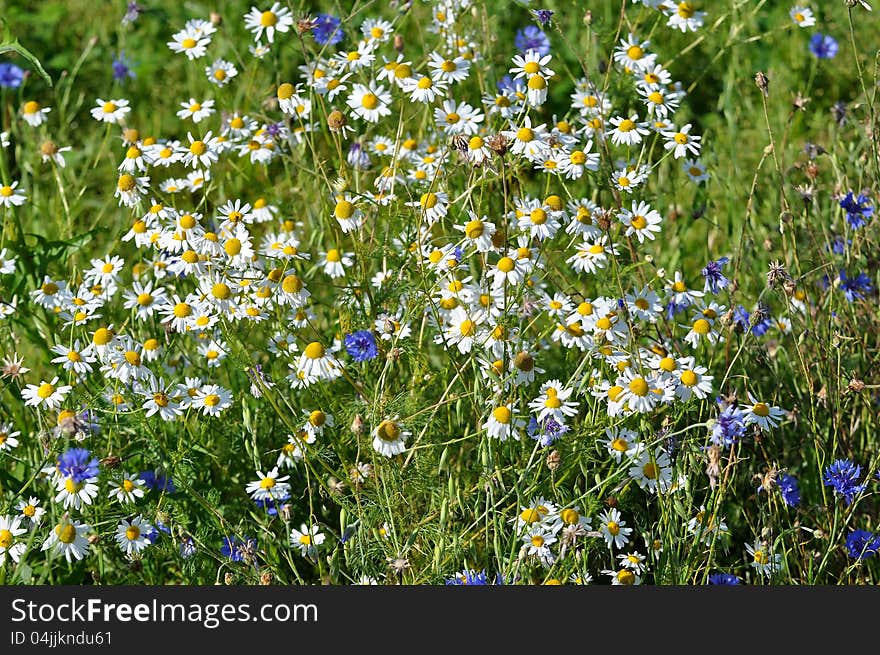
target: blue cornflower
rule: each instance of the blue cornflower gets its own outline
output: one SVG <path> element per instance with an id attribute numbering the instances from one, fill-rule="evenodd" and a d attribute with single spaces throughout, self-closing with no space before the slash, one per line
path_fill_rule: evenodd
<path id="1" fill-rule="evenodd" d="M 733 311 L 733 323 L 734 321 L 736 331 L 741 332 L 747 332 L 751 329 L 750 320 L 750 314 L 743 305 L 738 305 Z"/>
<path id="2" fill-rule="evenodd" d="M 185 537 L 181 542 L 179 547 L 179 551 L 182 558 L 187 559 L 194 555 L 197 551 L 196 545 L 192 537 Z"/>
<path id="3" fill-rule="evenodd" d="M 730 260 L 726 257 L 723 257 L 716 261 L 710 260 L 702 270 L 701 273 L 705 281 L 704 288 L 704 292 L 709 292 L 716 294 L 721 290 L 727 287 L 731 281 L 723 274 L 722 269 L 725 264 Z"/>
<path id="4" fill-rule="evenodd" d="M 861 194 L 857 196 L 851 190 L 839 202 L 840 206 L 846 213 L 847 220 L 849 224 L 853 229 L 857 229 L 867 224 L 867 221 L 873 216 L 875 209 L 868 196 Z"/>
<path id="5" fill-rule="evenodd" d="M 504 578 L 500 573 L 496 574 L 494 582 L 490 582 L 487 574 L 485 570 L 479 571 L 464 570 L 459 574 L 448 579 L 444 582 L 448 586 L 486 586 L 491 584 L 498 585 L 504 585 Z"/>
<path id="6" fill-rule="evenodd" d="M 5 63 L 0 63 L 0 87 L 9 88 L 18 88 L 23 82 L 25 71 L 16 65 L 4 62 Z"/>
<path id="7" fill-rule="evenodd" d="M 370 159 L 369 154 L 366 150 L 360 143 L 355 141 L 350 145 L 347 157 L 347 161 L 352 168 L 365 169 L 370 166 Z"/>
<path id="8" fill-rule="evenodd" d="M 222 555 L 229 558 L 234 562 L 239 562 L 245 560 L 245 554 L 256 550 L 256 539 L 248 537 L 242 540 L 235 536 L 231 537 L 223 536 L 223 544 L 220 551 Z"/>
<path id="9" fill-rule="evenodd" d="M 751 326 L 751 330 L 754 335 L 759 337 L 765 334 L 770 328 L 774 326 L 774 321 L 769 317 L 768 317 Z"/>
<path id="10" fill-rule="evenodd" d="M 864 530 L 858 529 L 853 531 L 847 536 L 845 544 L 849 557 L 859 560 L 869 558 L 876 554 L 880 548 L 880 536 L 874 534 Z"/>
<path id="11" fill-rule="evenodd" d="M 118 57 L 114 58 L 112 63 L 113 81 L 122 82 L 127 78 L 133 79 L 137 76 L 132 69 L 132 63 L 125 55 L 124 51 L 121 51 Z"/>
<path id="12" fill-rule="evenodd" d="M 131 1 L 127 3 L 126 12 L 122 19 L 122 24 L 125 25 L 135 22 L 144 9 L 135 1 Z"/>
<path id="13" fill-rule="evenodd" d="M 845 254 L 846 249 L 847 245 L 849 245 L 853 242 L 850 240 L 845 240 L 840 236 L 835 236 L 829 247 L 826 247 L 826 250 L 839 255 Z"/>
<path id="14" fill-rule="evenodd" d="M 798 480 L 793 476 L 784 473 L 780 473 L 777 478 L 777 482 L 783 499 L 788 506 L 795 507 L 800 504 L 800 492 Z"/>
<path id="15" fill-rule="evenodd" d="M 545 26 L 549 24 L 551 20 L 554 13 L 552 10 L 542 9 L 535 10 L 531 10 L 532 15 L 540 24 Z"/>
<path id="16" fill-rule="evenodd" d="M 677 314 L 686 309 L 690 306 L 690 302 L 686 301 L 682 303 L 675 303 L 674 301 L 670 301 L 665 307 L 665 313 L 667 320 L 672 320 L 675 316 Z"/>
<path id="17" fill-rule="evenodd" d="M 536 418 L 532 417 L 527 427 L 527 434 L 533 439 L 537 441 L 543 446 L 549 446 L 567 432 L 569 431 L 569 427 L 556 421 L 551 417 L 545 418 L 543 422 L 539 424 Z"/>
<path id="18" fill-rule="evenodd" d="M 341 19 L 329 14 L 318 14 L 315 20 L 315 25 L 312 31 L 313 36 L 316 42 L 321 45 L 335 44 L 341 41 L 344 36 L 344 32 L 340 27 L 341 23 Z"/>
<path id="19" fill-rule="evenodd" d="M 708 580 L 708 584 L 713 585 L 740 585 L 741 581 L 739 577 L 733 574 L 721 573 L 717 573 L 709 576 Z"/>
<path id="20" fill-rule="evenodd" d="M 285 491 L 281 494 L 276 494 L 276 498 L 256 499 L 254 501 L 257 507 L 265 510 L 269 516 L 273 516 L 278 515 L 280 509 L 287 505 L 285 501 L 289 500 L 290 496 L 289 492 Z"/>
<path id="21" fill-rule="evenodd" d="M 838 52 L 839 48 L 837 41 L 829 35 L 824 35 L 820 33 L 815 33 L 810 41 L 809 50 L 815 56 L 820 59 L 831 59 L 835 57 Z"/>
<path id="22" fill-rule="evenodd" d="M 729 405 L 719 414 L 712 428 L 711 441 L 715 444 L 721 446 L 729 446 L 735 444 L 744 436 L 746 431 L 745 416 L 745 412 L 739 409 L 734 405 Z"/>
<path id="23" fill-rule="evenodd" d="M 99 473 L 99 464 L 97 458 L 91 457 L 89 450 L 78 448 L 70 448 L 59 456 L 57 462 L 57 467 L 61 474 L 68 478 L 71 478 L 75 483 L 79 483 L 91 478 L 97 477 Z"/>
<path id="24" fill-rule="evenodd" d="M 864 491 L 866 487 L 866 483 L 859 484 L 858 479 L 861 473 L 861 467 L 847 459 L 839 459 L 825 469 L 823 476 L 823 485 L 832 487 L 836 493 L 842 495 L 848 504 L 852 503 L 856 495 Z"/>
<path id="25" fill-rule="evenodd" d="M 140 472 L 138 477 L 145 482 L 146 487 L 151 490 L 163 491 L 169 494 L 176 493 L 176 488 L 170 477 L 156 471 L 150 470 Z"/>
<path id="26" fill-rule="evenodd" d="M 550 53 L 550 41 L 546 34 L 539 28 L 533 25 L 530 25 L 517 31 L 515 37 L 515 45 L 520 52 L 525 53 L 529 51 L 536 51 L 542 56 Z"/>
<path id="27" fill-rule="evenodd" d="M 848 277 L 845 270 L 841 269 L 839 273 L 840 287 L 844 292 L 846 299 L 850 302 L 857 300 L 863 300 L 866 293 L 870 293 L 873 289 L 870 277 L 866 274 L 860 271 L 855 277 Z"/>
<path id="28" fill-rule="evenodd" d="M 378 356 L 378 349 L 375 338 L 371 331 L 365 330 L 361 330 L 345 336 L 345 345 L 347 353 L 357 362 L 362 362 L 374 359 Z"/>

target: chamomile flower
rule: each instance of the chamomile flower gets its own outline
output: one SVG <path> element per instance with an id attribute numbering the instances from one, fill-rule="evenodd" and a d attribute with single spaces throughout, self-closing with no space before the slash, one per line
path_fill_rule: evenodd
<path id="1" fill-rule="evenodd" d="M 629 470 L 630 477 L 644 490 L 653 494 L 658 492 L 663 493 L 669 490 L 672 482 L 672 471 L 669 456 L 661 450 L 652 452 L 645 448 L 639 455 Z"/>
<path id="2" fill-rule="evenodd" d="M 116 528 L 115 539 L 121 550 L 128 556 L 139 553 L 152 543 L 149 537 L 155 530 L 151 524 L 144 520 L 142 516 L 138 516 L 130 520 L 122 519 Z"/>
<path id="3" fill-rule="evenodd" d="M 238 70 L 231 62 L 221 59 L 217 59 L 210 65 L 205 68 L 205 74 L 210 82 L 218 87 L 222 87 L 226 85 L 238 74 Z"/>
<path id="4" fill-rule="evenodd" d="M 355 84 L 347 100 L 348 105 L 358 117 L 375 124 L 383 116 L 390 115 L 391 110 L 388 106 L 391 102 L 391 96 L 382 85 L 367 86 L 363 84 Z"/>
<path id="5" fill-rule="evenodd" d="M 0 515 L 0 568 L 5 564 L 7 556 L 14 562 L 18 564 L 28 545 L 17 538 L 27 533 L 27 529 L 21 527 L 21 516 L 16 516 Z"/>
<path id="6" fill-rule="evenodd" d="M 25 401 L 25 406 L 35 406 L 43 409 L 52 410 L 59 408 L 67 395 L 73 388 L 69 385 L 58 385 L 59 378 L 56 376 L 50 382 L 42 381 L 39 385 L 29 384 L 21 392 L 22 397 Z"/>
<path id="7" fill-rule="evenodd" d="M 42 107 L 38 101 L 26 101 L 21 107 L 20 111 L 22 119 L 32 127 L 38 127 L 47 121 L 47 115 L 52 109 L 48 107 Z"/>
<path id="8" fill-rule="evenodd" d="M 27 197 L 23 191 L 18 187 L 18 182 L 17 180 L 7 185 L 0 185 L 0 206 L 9 208 L 23 205 L 27 199 Z"/>
<path id="9" fill-rule="evenodd" d="M 608 547 L 622 548 L 630 541 L 629 536 L 632 532 L 632 528 L 626 526 L 626 522 L 622 520 L 620 512 L 616 509 L 612 508 L 599 515 L 599 530 L 603 537 Z"/>
<path id="10" fill-rule="evenodd" d="M 93 118 L 98 121 L 113 124 L 119 124 L 131 110 L 128 100 L 124 99 L 104 100 L 100 98 L 96 100 L 96 107 L 93 107 L 90 112 Z"/>
<path id="11" fill-rule="evenodd" d="M 216 384 L 206 384 L 199 388 L 198 392 L 192 399 L 192 408 L 201 410 L 202 414 L 208 416 L 218 416 L 226 409 L 231 406 L 233 399 L 232 392 Z"/>
<path id="12" fill-rule="evenodd" d="M 211 41 L 210 35 L 198 30 L 186 28 L 172 35 L 172 41 L 167 42 L 168 47 L 174 52 L 179 53 L 184 53 L 189 60 L 199 59 L 207 53 L 207 47 Z"/>
<path id="13" fill-rule="evenodd" d="M 392 457 L 405 451 L 406 447 L 406 440 L 411 436 L 411 432 L 405 429 L 398 421 L 398 416 L 384 419 L 380 422 L 373 431 L 372 447 L 378 453 L 386 457 Z"/>
<path id="14" fill-rule="evenodd" d="M 772 548 L 765 542 L 757 538 L 753 543 L 744 545 L 750 560 L 750 566 L 759 573 L 767 577 L 770 577 L 781 569 L 782 561 L 782 554 L 773 552 Z"/>
<path id="15" fill-rule="evenodd" d="M 615 116 L 611 118 L 609 122 L 614 128 L 611 132 L 611 140 L 613 144 L 618 145 L 634 146 L 640 144 L 644 136 L 650 133 L 645 123 L 640 121 L 637 115 L 634 114 L 628 117 Z"/>
<path id="16" fill-rule="evenodd" d="M 63 344 L 59 344 L 53 347 L 52 352 L 59 356 L 51 360 L 52 363 L 59 364 L 67 371 L 72 371 L 77 375 L 83 377 L 92 371 L 92 365 L 97 359 L 93 353 L 91 344 L 84 345 L 77 339 L 71 344 L 67 345 Z"/>
<path id="17" fill-rule="evenodd" d="M 427 63 L 430 70 L 431 77 L 435 82 L 439 82 L 447 84 L 453 84 L 461 82 L 468 78 L 471 64 L 469 60 L 461 56 L 450 58 L 445 58 L 435 51 L 429 54 Z"/>
<path id="18" fill-rule="evenodd" d="M 258 45 L 264 34 L 269 44 L 274 43 L 275 32 L 287 33 L 293 24 L 294 20 L 290 10 L 278 2 L 274 2 L 268 10 L 262 10 L 252 6 L 249 12 L 244 16 L 245 27 L 254 34 L 254 38 Z"/>
<path id="19" fill-rule="evenodd" d="M 624 209 L 617 217 L 626 228 L 625 233 L 626 236 L 634 235 L 638 238 L 639 243 L 643 243 L 645 239 L 654 240 L 655 234 L 660 232 L 662 219 L 659 213 L 644 202 L 633 202 L 631 210 Z"/>
<path id="20" fill-rule="evenodd" d="M 627 38 L 621 39 L 620 43 L 614 51 L 613 60 L 625 68 L 639 72 L 650 69 L 655 65 L 656 59 L 656 55 L 648 52 L 649 41 L 641 41 L 634 35 L 630 33 Z"/>
<path id="21" fill-rule="evenodd" d="M 322 343 L 315 341 L 305 346 L 302 352 L 297 359 L 295 367 L 298 374 L 303 378 L 311 378 L 327 380 L 331 380 L 341 375 L 341 364 Z"/>
<path id="22" fill-rule="evenodd" d="M 525 426 L 525 421 L 515 416 L 515 411 L 514 404 L 511 402 L 493 408 L 487 420 L 484 421 L 484 426 L 489 437 L 504 441 L 511 437 L 519 442 L 521 436 L 520 430 Z"/>
<path id="23" fill-rule="evenodd" d="M 558 380 L 551 380 L 542 384 L 538 396 L 529 403 L 529 407 L 535 414 L 539 422 L 549 418 L 554 419 L 557 423 L 564 424 L 568 417 L 575 416 L 578 411 L 578 403 L 569 399 L 574 391 L 570 388 L 566 387 Z"/>
<path id="24" fill-rule="evenodd" d="M 542 526 L 531 528 L 524 536 L 522 536 L 524 555 L 537 558 L 544 566 L 548 567 L 552 565 L 556 558 L 550 547 L 557 541 L 557 537 L 548 529 Z"/>
<path id="25" fill-rule="evenodd" d="M 116 500 L 119 504 L 124 505 L 133 504 L 145 495 L 144 489 L 146 482 L 139 477 L 127 475 L 124 471 L 120 478 L 116 479 L 110 483 L 110 491 L 107 496 Z"/>
<path id="26" fill-rule="evenodd" d="M 322 254 L 319 262 L 322 267 L 325 274 L 334 279 L 346 276 L 346 269 L 351 267 L 354 262 L 352 253 L 343 252 L 336 248 L 331 248 Z"/>
<path id="27" fill-rule="evenodd" d="M 664 148 L 673 152 L 673 157 L 677 159 L 688 156 L 698 157 L 701 149 L 700 136 L 690 134 L 692 124 L 687 124 L 679 130 L 674 129 L 660 132 L 665 139 Z"/>
<path id="28" fill-rule="evenodd" d="M 799 28 L 806 28 L 815 25 L 816 21 L 811 9 L 807 7 L 799 6 L 793 6 L 789 13 L 791 19 Z"/>
<path id="29" fill-rule="evenodd" d="M 211 115 L 215 112 L 214 105 L 214 101 L 210 99 L 204 100 L 200 102 L 194 98 L 190 98 L 189 101 L 179 103 L 182 109 L 177 112 L 177 116 L 183 120 L 191 118 L 194 123 L 198 123 Z"/>
<path id="30" fill-rule="evenodd" d="M 189 145 L 181 145 L 178 150 L 181 160 L 185 166 L 210 168 L 219 158 L 219 152 L 217 142 L 210 130 L 203 137 L 199 138 L 193 137 L 192 133 L 187 133 Z"/>
<path id="31" fill-rule="evenodd" d="M 285 498 L 289 496 L 290 485 L 287 481 L 289 476 L 279 477 L 278 467 L 277 466 L 265 474 L 261 471 L 257 471 L 258 480 L 247 483 L 246 491 L 254 501 L 265 501 Z"/>
<path id="32" fill-rule="evenodd" d="M 13 427 L 12 423 L 7 422 L 5 423 L 0 423 L 0 453 L 14 449 L 19 445 L 19 441 L 16 437 L 20 436 L 20 431 L 13 431 Z"/>
<path id="33" fill-rule="evenodd" d="M 778 426 L 780 421 L 785 417 L 784 411 L 778 407 L 759 401 L 749 392 L 748 396 L 750 403 L 746 405 L 742 405 L 741 408 L 745 413 L 744 420 L 746 424 L 755 424 L 763 430 L 768 430 Z"/>
<path id="34" fill-rule="evenodd" d="M 605 431 L 606 438 L 601 443 L 606 447 L 607 451 L 616 462 L 620 463 L 624 457 L 631 458 L 637 457 L 644 447 L 639 440 L 639 435 L 635 431 L 625 428 L 606 428 Z"/>
<path id="35" fill-rule="evenodd" d="M 50 532 L 48 538 L 44 541 L 41 550 L 45 551 L 50 550 L 53 554 L 64 555 L 65 559 L 70 563 L 73 559 L 80 560 L 89 552 L 89 542 L 85 535 L 91 529 L 89 525 L 70 519 L 65 515 L 61 520 Z"/>
<path id="36" fill-rule="evenodd" d="M 302 524 L 299 530 L 295 528 L 291 530 L 290 541 L 291 546 L 298 549 L 303 557 L 316 558 L 318 547 L 324 543 L 325 537 L 317 525 L 310 525 Z"/>
<path id="37" fill-rule="evenodd" d="M 40 506 L 40 499 L 36 497 L 30 497 L 19 501 L 16 507 L 22 520 L 26 522 L 31 528 L 40 524 L 46 512 L 45 508 Z"/>

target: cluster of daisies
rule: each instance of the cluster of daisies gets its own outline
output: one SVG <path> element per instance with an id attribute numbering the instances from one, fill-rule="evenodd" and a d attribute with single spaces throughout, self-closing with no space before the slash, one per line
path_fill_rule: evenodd
<path id="1" fill-rule="evenodd" d="M 115 199 L 130 219 L 115 248 L 73 278 L 46 276 L 24 305 L 0 304 L 5 313 L 42 308 L 58 328 L 48 361 L 56 374 L 21 385 L 21 400 L 55 424 L 57 433 L 82 441 L 93 435 L 91 410 L 118 420 L 128 415 L 157 424 L 226 416 L 241 402 L 227 372 L 246 368 L 252 397 L 283 393 L 296 408 L 295 429 L 276 445 L 277 456 L 242 491 L 269 513 L 289 512 L 294 470 L 312 444 L 335 434 L 331 409 L 309 400 L 312 386 L 344 388 L 364 375 L 366 361 L 398 358 L 408 341 L 431 342 L 458 365 L 472 361 L 484 403 L 481 433 L 502 442 L 527 438 L 546 448 L 578 426 L 579 417 L 599 407 L 617 426 L 592 436 L 648 495 L 682 489 L 688 481 L 674 474 L 670 451 L 633 430 L 640 418 L 708 399 L 717 417 L 707 426 L 707 441 L 727 448 L 754 430 L 770 430 L 785 420 L 786 411 L 750 394 L 747 403 L 714 399 L 718 383 L 706 364 L 712 348 L 735 330 L 750 332 L 763 321 L 786 333 L 786 320 L 724 304 L 726 258 L 709 261 L 698 279 L 681 271 L 622 272 L 663 234 L 665 207 L 656 206 L 648 186 L 662 167 L 682 183 L 700 184 L 708 180 L 694 126 L 675 119 L 687 93 L 651 51 L 650 42 L 630 33 L 614 46 L 611 66 L 628 87 L 612 95 L 599 78 L 577 79 L 567 107 L 549 117 L 549 92 L 557 77 L 553 55 L 545 47 L 527 48 L 510 58 L 491 88 L 476 82 L 486 70 L 477 40 L 462 24 L 471 0 L 439 0 L 427 30 L 436 37 L 436 49 L 422 54 L 395 40 L 395 22 L 368 17 L 354 38 L 326 38 L 320 51 L 254 107 L 222 106 L 217 98 L 181 96 L 174 135 L 144 135 L 136 127 L 150 109 L 121 98 L 97 99 L 90 116 L 121 133 Z M 49 530 L 43 548 L 76 560 L 88 553 L 90 526 L 74 517 L 101 493 L 129 507 L 144 497 L 145 478 L 107 470 L 84 448 L 69 448 L 41 473 L 63 518 Z M 576 505 L 562 508 L 540 498 L 518 515 L 521 556 L 551 567 L 587 536 L 603 538 L 610 549 L 625 549 L 632 531 L 615 508 L 601 514 L 597 532 Z M 258 193 L 226 194 L 246 164 L 282 176 L 278 158 L 318 167 L 328 186 L 310 208 L 273 197 L 270 185 Z M 237 67 L 213 54 L 218 24 L 195 18 L 171 36 L 168 47 L 218 87 L 236 83 Z M 371 477 L 376 461 L 393 466 L 411 445 L 413 431 L 407 416 L 369 416 L 373 463 L 356 460 L 348 472 L 353 486 Z M 317 26 L 276 3 L 243 16 L 255 59 Z M 16 516 L 0 516 L 0 555 L 17 559 L 44 509 L 31 497 Z M 159 529 L 138 513 L 119 520 L 114 539 L 128 556 L 156 541 Z M 642 2 L 667 15 L 670 28 L 698 30 L 705 16 L 690 3 Z M 637 584 L 647 569 L 647 557 L 630 550 L 608 574 L 614 584 Z M 317 524 L 305 524 L 289 533 L 290 545 L 312 560 L 325 539 Z M 34 129 L 47 123 L 52 109 L 29 99 L 21 104 L 19 118 Z M 0 206 L 15 213 L 29 198 L 14 180 L 0 188 Z M 336 303 L 357 309 L 359 331 L 344 336 L 336 332 Z M 392 209 L 406 212 L 403 227 L 382 246 L 374 239 Z M 339 149 L 340 159 L 328 174 L 312 153 L 317 138 Z M 723 532 L 723 521 L 695 518 L 695 535 Z M 20 434 L 4 422 L 0 451 L 16 448 Z M 43 148 L 43 159 L 63 167 L 66 148 Z M 485 183 L 509 189 L 482 201 L 476 190 Z M 2 249 L 0 275 L 13 274 L 18 263 Z M 539 179 L 535 185 L 511 185 L 511 171 Z M 367 241 L 382 257 L 354 254 Z M 805 296 L 792 295 L 792 308 L 806 312 Z M 249 542 L 227 542 L 230 558 Z M 81 388 L 101 390 L 87 400 Z"/>

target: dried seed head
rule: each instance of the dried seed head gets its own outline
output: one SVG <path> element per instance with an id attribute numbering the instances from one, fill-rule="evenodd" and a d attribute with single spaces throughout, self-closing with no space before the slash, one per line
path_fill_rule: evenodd
<path id="1" fill-rule="evenodd" d="M 401 34 L 395 34 L 393 41 L 393 46 L 396 51 L 402 52 L 404 48 L 404 40 Z"/>
<path id="2" fill-rule="evenodd" d="M 352 433 L 357 436 L 363 435 L 364 431 L 364 419 L 360 414 L 356 414 L 352 421 L 350 428 Z"/>
<path id="3" fill-rule="evenodd" d="M 266 586 L 271 585 L 273 581 L 273 577 L 272 573 L 268 571 L 263 571 L 260 576 L 260 585 Z"/>
<path id="4" fill-rule="evenodd" d="M 805 111 L 806 106 L 809 102 L 811 98 L 803 96 L 800 90 L 795 97 L 793 101 L 793 109 L 799 111 Z"/>
<path id="5" fill-rule="evenodd" d="M 344 114 L 338 110 L 333 110 L 327 117 L 327 125 L 332 130 L 340 130 L 347 124 L 347 120 Z"/>
<path id="6" fill-rule="evenodd" d="M 227 572 L 224 576 L 224 584 L 228 586 L 230 586 L 234 584 L 234 576 L 231 572 Z"/>
<path id="7" fill-rule="evenodd" d="M 714 489 L 717 482 L 717 479 L 720 475 L 721 447 L 715 444 L 714 444 L 707 450 L 707 462 L 706 473 L 709 479 L 710 487 Z"/>
<path id="8" fill-rule="evenodd" d="M 755 77 L 755 81 L 756 85 L 765 97 L 769 97 L 769 79 L 765 73 L 759 71 Z"/>
<path id="9" fill-rule="evenodd" d="M 305 33 L 309 32 L 315 28 L 317 24 L 317 19 L 311 17 L 307 16 L 297 21 L 297 32 L 301 35 Z"/>
<path id="10" fill-rule="evenodd" d="M 785 264 L 778 261 L 774 261 L 770 263 L 767 275 L 767 286 L 773 288 L 791 279 L 790 275 L 787 271 Z"/>
<path id="11" fill-rule="evenodd" d="M 550 452 L 546 459 L 546 465 L 552 472 L 558 469 L 561 463 L 561 456 L 558 450 L 554 450 Z"/>
<path id="12" fill-rule="evenodd" d="M 211 12 L 209 18 L 210 22 L 215 26 L 219 26 L 222 25 L 223 20 L 221 15 L 216 12 Z"/>
<path id="13" fill-rule="evenodd" d="M 109 456 L 100 460 L 100 464 L 105 467 L 111 469 L 118 468 L 122 460 L 119 456 Z"/>
<path id="14" fill-rule="evenodd" d="M 491 136 L 486 140 L 486 142 L 490 149 L 499 156 L 504 156 L 508 149 L 509 145 L 507 137 L 499 133 Z"/>
<path id="15" fill-rule="evenodd" d="M 849 383 L 847 387 L 849 391 L 857 392 L 861 391 L 866 387 L 865 383 L 861 380 L 857 378 L 853 378 Z"/>

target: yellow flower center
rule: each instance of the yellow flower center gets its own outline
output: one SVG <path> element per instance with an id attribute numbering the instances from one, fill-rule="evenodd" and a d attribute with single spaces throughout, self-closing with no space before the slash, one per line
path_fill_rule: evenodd
<path id="1" fill-rule="evenodd" d="M 379 99 L 374 93 L 368 93 L 363 96 L 361 103 L 362 107 L 368 110 L 372 110 L 376 108 L 379 104 Z"/>
<path id="2" fill-rule="evenodd" d="M 55 531 L 59 542 L 66 544 L 70 544 L 74 542 L 77 536 L 77 529 L 70 523 L 65 523 L 65 524 L 56 526 Z"/>
<path id="3" fill-rule="evenodd" d="M 647 383 L 645 379 L 640 377 L 636 377 L 628 385 L 631 392 L 633 394 L 640 397 L 644 397 L 648 394 L 649 388 Z"/>
<path id="4" fill-rule="evenodd" d="M 270 27 L 276 25 L 278 18 L 274 12 L 270 11 L 263 11 L 260 17 L 260 25 L 264 27 Z"/>
<path id="5" fill-rule="evenodd" d="M 325 354 L 325 348 L 321 343 L 317 342 L 310 342 L 306 347 L 304 351 L 306 357 L 313 360 L 322 358 Z"/>
<path id="6" fill-rule="evenodd" d="M 711 325 L 707 320 L 703 319 L 697 319 L 692 326 L 692 330 L 696 333 L 700 335 L 704 336 L 710 333 L 711 329 Z"/>
<path id="7" fill-rule="evenodd" d="M 37 395 L 39 398 L 44 400 L 52 396 L 55 391 L 54 385 L 44 382 L 38 387 L 37 391 Z"/>
<path id="8" fill-rule="evenodd" d="M 497 408 L 493 410 L 493 416 L 498 423 L 505 424 L 509 424 L 511 420 L 511 411 L 506 407 L 502 406 Z"/>
<path id="9" fill-rule="evenodd" d="M 124 174 L 119 177 L 117 186 L 119 190 L 125 192 L 129 192 L 135 189 L 137 183 L 135 177 L 128 174 Z"/>
<path id="10" fill-rule="evenodd" d="M 185 318 L 191 315 L 192 309 L 190 305 L 183 302 L 181 302 L 176 304 L 173 310 L 174 316 L 178 318 Z"/>
<path id="11" fill-rule="evenodd" d="M 197 140 L 191 144 L 189 149 L 190 153 L 196 156 L 204 155 L 207 150 L 206 144 L 202 140 Z"/>
<path id="12" fill-rule="evenodd" d="M 390 442 L 394 442 L 400 437 L 401 429 L 395 422 L 388 420 L 383 420 L 377 428 L 377 434 L 382 441 Z"/>
<path id="13" fill-rule="evenodd" d="M 754 404 L 752 411 L 755 415 L 762 417 L 766 417 L 770 414 L 770 410 L 768 405 L 764 403 L 759 402 Z"/>

